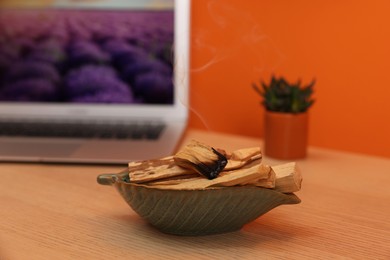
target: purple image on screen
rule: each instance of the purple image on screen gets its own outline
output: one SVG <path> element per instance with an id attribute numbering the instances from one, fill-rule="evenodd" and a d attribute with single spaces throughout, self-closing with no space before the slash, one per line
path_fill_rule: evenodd
<path id="1" fill-rule="evenodd" d="M 126 103 L 147 104 L 172 104 L 174 95 L 173 78 L 173 10 L 138 10 L 44 9 L 0 9 L 0 100 L 24 102 L 65 102 L 122 104 Z"/>

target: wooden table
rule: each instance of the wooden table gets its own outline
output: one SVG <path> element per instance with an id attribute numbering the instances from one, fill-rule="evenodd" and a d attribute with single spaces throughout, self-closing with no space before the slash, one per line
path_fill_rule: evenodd
<path id="1" fill-rule="evenodd" d="M 275 259 L 331 259 L 344 258 L 367 259 L 390 259 L 390 160 L 385 158 L 372 157 L 315 148 L 310 148 L 308 159 L 297 161 L 303 173 L 304 180 L 302 190 L 296 193 L 303 201 L 297 205 L 283 205 L 267 213 L 237 232 L 199 237 L 185 237 L 163 234 L 151 227 L 133 212 L 122 199 L 113 187 L 97 185 L 96 176 L 101 173 L 118 172 L 125 167 L 119 166 L 98 166 L 0 163 L 0 260 L 39 259 Z M 193 138 L 228 150 L 261 145 L 259 139 L 198 131 L 189 131 L 183 141 Z M 263 162 L 274 165 L 282 162 L 265 158 Z"/>

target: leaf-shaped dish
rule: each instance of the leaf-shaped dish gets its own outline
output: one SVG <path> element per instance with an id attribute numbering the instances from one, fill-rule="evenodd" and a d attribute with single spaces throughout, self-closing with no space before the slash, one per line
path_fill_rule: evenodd
<path id="1" fill-rule="evenodd" d="M 215 234 L 239 230 L 244 225 L 254 220 L 277 206 L 285 204 L 296 204 L 300 203 L 300 199 L 294 194 L 285 194 L 274 190 L 250 186 L 244 186 L 228 187 L 199 190 L 166 190 L 140 185 L 129 183 L 128 171 L 126 170 L 117 174 L 102 174 L 98 176 L 97 180 L 99 184 L 106 185 L 114 185 L 124 199 L 134 211 L 153 226 L 165 233 L 189 236 Z"/>

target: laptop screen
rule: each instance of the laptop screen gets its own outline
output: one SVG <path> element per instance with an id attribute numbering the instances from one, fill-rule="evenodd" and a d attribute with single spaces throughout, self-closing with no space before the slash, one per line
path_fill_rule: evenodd
<path id="1" fill-rule="evenodd" d="M 13 103 L 88 104 L 149 105 L 147 104 L 173 105 L 175 94 L 173 67 L 175 58 L 173 54 L 174 32 L 174 0 L 144 1 L 115 0 L 85 1 L 58 0 L 45 4 L 29 6 L 17 5 L 0 9 L 0 101 Z"/>

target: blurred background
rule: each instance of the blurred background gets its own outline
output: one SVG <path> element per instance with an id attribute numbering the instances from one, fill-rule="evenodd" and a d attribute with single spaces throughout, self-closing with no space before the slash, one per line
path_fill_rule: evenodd
<path id="1" fill-rule="evenodd" d="M 310 110 L 309 145 L 380 156 L 390 157 L 390 125 L 388 113 L 390 112 L 390 92 L 387 78 L 390 53 L 390 17 L 387 13 L 390 9 L 390 2 L 386 0 L 363 1 L 365 0 L 321 1 L 298 0 L 294 1 L 278 0 L 239 1 L 235 0 L 197 0 L 192 2 L 190 94 L 190 115 L 189 126 L 195 128 L 263 138 L 263 119 L 264 109 L 260 104 L 261 99 L 253 90 L 251 84 L 269 80 L 271 75 L 282 76 L 293 83 L 299 79 L 305 84 L 316 78 L 315 95 L 316 102 Z M 22 5 L 43 6 L 48 4 L 87 3 L 93 0 L 0 0 L 0 7 Z M 148 0 L 152 4 L 163 6 L 165 0 Z M 108 0 L 94 0 L 103 3 Z"/>
<path id="2" fill-rule="evenodd" d="M 310 110 L 310 126 L 309 141 L 310 145 L 374 155 L 390 157 L 390 128 L 389 115 L 390 109 L 388 73 L 390 53 L 390 17 L 388 13 L 390 2 L 385 0 L 366 1 L 360 0 L 330 1 L 281 1 L 264 0 L 256 1 L 214 0 L 192 0 L 191 79 L 191 106 L 190 127 L 258 137 L 263 137 L 263 107 L 258 103 L 262 100 L 253 90 L 251 85 L 262 80 L 268 82 L 272 74 L 285 77 L 293 82 L 299 79 L 305 84 L 316 78 L 315 95 L 316 102 Z"/>

